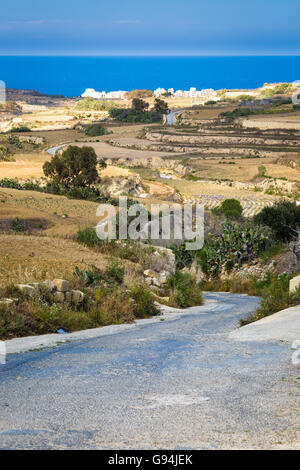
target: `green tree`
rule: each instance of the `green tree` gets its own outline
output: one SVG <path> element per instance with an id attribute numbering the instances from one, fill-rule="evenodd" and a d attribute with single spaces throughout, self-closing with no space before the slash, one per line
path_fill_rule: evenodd
<path id="1" fill-rule="evenodd" d="M 261 212 L 254 216 L 254 223 L 267 226 L 272 229 L 275 235 L 276 239 L 284 242 L 289 241 L 296 237 L 300 227 L 300 206 L 297 206 L 295 202 L 283 200 L 270 207 L 264 207 Z"/>
<path id="2" fill-rule="evenodd" d="M 156 97 L 154 105 L 154 109 L 155 111 L 160 113 L 165 114 L 168 112 L 168 104 L 164 101 Z"/>
<path id="3" fill-rule="evenodd" d="M 228 199 L 224 200 L 216 212 L 219 213 L 223 214 L 225 217 L 234 219 L 238 219 L 242 216 L 243 208 L 239 200 L 235 199 L 231 198 L 233 199 Z"/>
<path id="4" fill-rule="evenodd" d="M 55 154 L 49 162 L 44 162 L 43 169 L 45 176 L 51 178 L 54 183 L 64 186 L 67 189 L 89 187 L 99 179 L 97 168 L 97 156 L 94 149 L 91 147 L 87 147 L 69 146 L 61 155 Z"/>
<path id="5" fill-rule="evenodd" d="M 134 98 L 132 101 L 132 108 L 137 111 L 140 112 L 145 112 L 147 108 L 148 110 L 149 105 L 150 104 L 139 98 Z"/>

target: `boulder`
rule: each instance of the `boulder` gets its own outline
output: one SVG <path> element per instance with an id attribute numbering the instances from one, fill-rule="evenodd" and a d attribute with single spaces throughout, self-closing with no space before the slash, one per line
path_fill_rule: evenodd
<path id="1" fill-rule="evenodd" d="M 13 304 L 14 302 L 15 304 L 15 300 L 10 298 L 3 298 L 5 299 L 1 299 L 0 302 L 0 306 L 9 306 Z"/>
<path id="2" fill-rule="evenodd" d="M 149 278 L 149 277 L 152 278 L 156 278 L 160 275 L 153 270 L 151 269 L 147 269 L 144 271 L 144 275 Z"/>
<path id="3" fill-rule="evenodd" d="M 300 287 L 300 275 L 298 276 L 297 276 L 291 279 L 289 285 L 289 290 L 291 293 L 295 291 L 296 289 Z"/>
<path id="4" fill-rule="evenodd" d="M 170 273 L 167 271 L 162 271 L 159 276 L 160 284 L 165 284 L 168 280 L 170 276 Z"/>
<path id="5" fill-rule="evenodd" d="M 29 296 L 33 296 L 35 292 L 35 288 L 33 286 L 26 284 L 16 284 L 16 287 L 24 294 Z"/>
<path id="6" fill-rule="evenodd" d="M 69 290 L 69 285 L 68 281 L 61 279 L 54 279 L 53 282 L 58 292 L 65 292 Z"/>
<path id="7" fill-rule="evenodd" d="M 72 297 L 72 302 L 76 304 L 79 303 L 81 303 L 84 299 L 84 293 L 82 291 L 78 290 L 73 290 L 71 291 Z"/>
<path id="8" fill-rule="evenodd" d="M 42 283 L 52 292 L 54 292 L 56 290 L 56 286 L 52 280 L 46 280 Z"/>

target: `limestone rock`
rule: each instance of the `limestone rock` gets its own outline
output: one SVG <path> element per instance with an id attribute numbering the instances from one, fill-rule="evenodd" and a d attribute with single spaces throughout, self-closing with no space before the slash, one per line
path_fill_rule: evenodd
<path id="1" fill-rule="evenodd" d="M 16 284 L 16 287 L 24 294 L 29 296 L 33 296 L 35 292 L 35 288 L 33 286 L 26 284 Z"/>
<path id="2" fill-rule="evenodd" d="M 5 299 L 1 299 L 0 302 L 0 307 L 1 305 L 4 306 L 9 306 L 13 304 L 14 302 L 15 304 L 15 300 L 10 298 L 3 298 Z"/>
<path id="3" fill-rule="evenodd" d="M 42 283 L 52 292 L 54 292 L 56 290 L 56 286 L 52 280 L 46 280 Z"/>
<path id="4" fill-rule="evenodd" d="M 57 290 L 57 291 L 61 292 L 65 292 L 69 290 L 69 285 L 68 281 L 61 279 L 54 279 L 53 282 Z"/>
<path id="5" fill-rule="evenodd" d="M 82 291 L 78 290 L 73 290 L 71 291 L 72 297 L 72 302 L 75 303 L 81 303 L 84 299 L 84 293 Z"/>
<path id="6" fill-rule="evenodd" d="M 289 290 L 291 293 L 295 291 L 296 289 L 300 287 L 300 275 L 296 277 L 295 277 L 290 280 L 289 286 Z"/>

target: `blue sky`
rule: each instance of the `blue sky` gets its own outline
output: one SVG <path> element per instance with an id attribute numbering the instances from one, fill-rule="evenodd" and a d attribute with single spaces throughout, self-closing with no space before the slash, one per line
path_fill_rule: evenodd
<path id="1" fill-rule="evenodd" d="M 152 0 L 84 0 L 15 0 L 11 2 L 1 2 L 0 17 L 0 55 L 166 55 L 271 55 L 300 54 L 300 4 L 299 0 Z"/>

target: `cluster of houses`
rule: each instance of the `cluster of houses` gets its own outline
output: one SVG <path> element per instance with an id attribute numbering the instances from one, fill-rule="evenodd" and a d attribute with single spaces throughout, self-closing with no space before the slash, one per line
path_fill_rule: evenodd
<path id="1" fill-rule="evenodd" d="M 154 91 L 154 95 L 157 97 L 164 95 L 168 94 L 166 95 L 177 97 L 198 98 L 214 99 L 217 100 L 215 90 L 211 89 L 206 89 L 198 90 L 194 87 L 190 87 L 190 89 L 188 90 L 178 90 L 174 91 L 174 88 L 170 88 L 167 90 L 163 88 L 158 88 Z"/>
<path id="2" fill-rule="evenodd" d="M 201 98 L 209 100 L 210 99 L 218 100 L 215 90 L 211 89 L 206 89 L 198 90 L 194 87 L 190 87 L 190 89 L 185 91 L 179 90 L 174 91 L 174 88 L 165 89 L 163 88 L 157 88 L 154 92 L 155 97 L 166 96 L 182 97 L 193 98 Z M 87 88 L 81 96 L 83 98 L 92 97 L 90 98 L 101 100 L 111 99 L 118 100 L 125 99 L 127 91 L 121 91 L 123 90 L 106 92 L 106 91 L 99 92 L 91 88 Z"/>
<path id="3" fill-rule="evenodd" d="M 87 88 L 83 94 L 80 96 L 83 98 L 87 98 L 89 97 L 94 99 L 103 100 L 108 99 L 112 100 L 113 99 L 115 100 L 124 99 L 126 94 L 126 91 L 120 91 L 122 90 L 117 91 L 105 92 L 106 91 L 99 92 L 94 89 L 90 88 Z"/>

